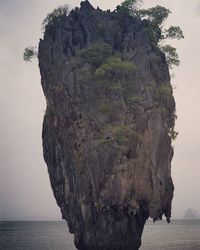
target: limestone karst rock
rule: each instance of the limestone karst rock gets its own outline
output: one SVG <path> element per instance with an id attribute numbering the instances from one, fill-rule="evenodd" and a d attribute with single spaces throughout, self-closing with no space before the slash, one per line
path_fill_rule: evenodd
<path id="1" fill-rule="evenodd" d="M 86 1 L 81 3 L 81 7 L 71 11 L 69 15 L 60 17 L 52 24 L 46 27 L 44 38 L 39 45 L 39 64 L 41 75 L 41 81 L 47 104 L 47 108 L 43 125 L 43 144 L 44 158 L 47 164 L 52 188 L 58 205 L 61 209 L 63 218 L 67 221 L 70 232 L 74 234 L 76 248 L 83 250 L 134 250 L 139 248 L 141 244 L 141 236 L 145 222 L 150 217 L 156 220 L 161 219 L 164 214 L 169 222 L 171 214 L 171 201 L 173 197 L 173 185 L 171 177 L 171 162 L 173 154 L 171 143 L 170 132 L 174 126 L 174 118 L 175 104 L 170 83 L 170 78 L 165 56 L 158 48 L 151 43 L 147 34 L 145 22 L 133 17 L 123 15 L 119 13 L 95 9 Z"/>

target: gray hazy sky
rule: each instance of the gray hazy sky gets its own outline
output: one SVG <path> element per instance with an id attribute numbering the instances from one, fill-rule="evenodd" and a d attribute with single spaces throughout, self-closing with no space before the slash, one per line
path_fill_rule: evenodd
<path id="1" fill-rule="evenodd" d="M 38 0 L 0 0 L 0 83 L 1 87 L 0 96 L 0 115 L 1 119 L 0 126 L 0 220 L 13 219 L 21 220 L 26 219 L 61 219 L 60 213 L 52 194 L 47 173 L 47 169 L 42 156 L 42 143 L 41 139 L 42 121 L 45 109 L 45 101 L 40 84 L 40 77 L 36 61 L 30 64 L 23 62 L 22 55 L 24 48 L 29 45 L 37 45 L 41 35 L 41 23 L 47 13 L 59 5 L 68 2 L 72 7 L 80 5 L 80 1 Z M 174 93 L 176 98 L 178 118 L 176 128 L 179 132 L 179 136 L 175 144 L 175 154 L 172 164 L 172 173 L 175 186 L 175 196 L 173 202 L 173 218 L 181 217 L 186 208 L 193 207 L 200 212 L 200 201 L 199 197 L 200 183 L 200 86 L 200 34 L 199 30 L 200 24 L 200 5 L 199 0 L 186 1 L 182 0 L 146 0 L 146 6 L 151 6 L 159 4 L 169 8 L 173 13 L 169 19 L 168 24 L 180 25 L 184 32 L 186 39 L 173 43 L 178 49 L 182 65 L 172 71 L 175 75 L 171 82 L 175 88 Z M 91 3 L 104 9 L 113 9 L 121 0 L 91 0 Z"/>

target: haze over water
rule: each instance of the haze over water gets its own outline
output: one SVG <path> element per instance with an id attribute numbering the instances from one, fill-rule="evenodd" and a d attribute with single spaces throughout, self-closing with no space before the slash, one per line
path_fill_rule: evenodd
<path id="1" fill-rule="evenodd" d="M 0 222 L 0 249 L 7 250 L 70 250 L 74 250 L 76 249 L 73 242 L 73 235 L 68 233 L 67 225 L 64 221 L 62 222 L 54 221 L 38 222 Z M 177 220 L 168 225 L 165 221 L 153 224 L 148 222 L 143 233 L 141 250 L 200 250 L 200 221 L 196 220 L 190 221 L 183 221 Z"/>

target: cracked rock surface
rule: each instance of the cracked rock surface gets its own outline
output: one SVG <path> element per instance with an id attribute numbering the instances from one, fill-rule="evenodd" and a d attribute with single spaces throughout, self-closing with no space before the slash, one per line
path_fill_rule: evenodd
<path id="1" fill-rule="evenodd" d="M 71 11 L 69 15 L 58 18 L 53 25 L 47 26 L 44 36 L 39 45 L 39 64 L 41 75 L 41 81 L 47 104 L 43 125 L 43 150 L 53 192 L 63 217 L 67 221 L 70 232 L 74 234 L 76 248 L 83 250 L 134 250 L 139 249 L 141 242 L 141 236 L 145 222 L 150 216 L 155 221 L 165 216 L 169 222 L 171 214 L 171 203 L 173 196 L 173 183 L 171 177 L 171 162 L 173 154 L 169 132 L 174 126 L 174 120 L 175 104 L 170 83 L 170 78 L 165 56 L 156 46 L 152 45 L 146 33 L 145 22 L 132 17 L 123 16 L 116 12 L 103 11 L 92 7 L 89 2 L 81 2 L 81 7 Z"/>

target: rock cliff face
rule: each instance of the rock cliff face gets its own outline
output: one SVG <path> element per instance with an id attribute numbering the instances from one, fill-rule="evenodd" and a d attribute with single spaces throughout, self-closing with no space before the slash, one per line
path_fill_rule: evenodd
<path id="1" fill-rule="evenodd" d="M 161 219 L 164 214 L 169 222 L 171 214 L 171 202 L 173 195 L 173 185 L 171 177 L 171 162 L 173 154 L 170 135 L 173 131 L 175 104 L 170 83 L 168 68 L 165 57 L 156 46 L 152 45 L 147 35 L 145 22 L 116 12 L 103 11 L 92 7 L 89 2 L 81 2 L 81 8 L 76 8 L 67 16 L 60 17 L 51 25 L 47 26 L 44 36 L 39 45 L 39 64 L 41 75 L 41 81 L 47 103 L 47 108 L 43 125 L 43 142 L 44 158 L 47 164 L 52 188 L 58 205 L 61 209 L 63 218 L 67 221 L 70 232 L 74 234 L 76 248 L 83 250 L 130 250 L 138 249 L 141 244 L 141 236 L 145 222 L 150 217 L 156 220 Z"/>

